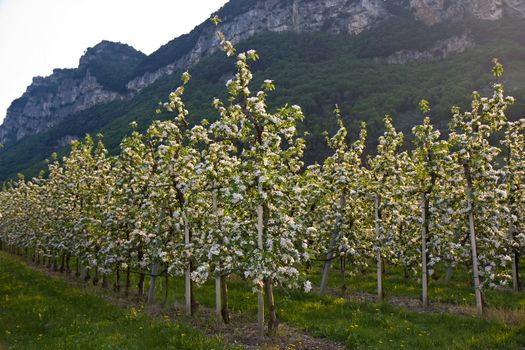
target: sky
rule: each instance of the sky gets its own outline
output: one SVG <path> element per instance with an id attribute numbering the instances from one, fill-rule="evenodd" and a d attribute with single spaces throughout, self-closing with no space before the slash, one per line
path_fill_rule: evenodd
<path id="1" fill-rule="evenodd" d="M 227 2 L 227 0 L 38 0 L 0 0 L 0 123 L 5 117 L 6 111 L 12 101 L 22 95 L 34 76 L 46 76 L 51 74 L 54 68 L 73 68 L 78 66 L 78 61 L 86 48 L 94 46 L 102 40 L 107 40 L 126 43 L 148 55 L 172 39 L 186 33 L 205 20 Z"/>

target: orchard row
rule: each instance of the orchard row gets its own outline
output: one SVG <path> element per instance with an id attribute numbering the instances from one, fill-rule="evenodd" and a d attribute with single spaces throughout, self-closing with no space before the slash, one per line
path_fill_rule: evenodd
<path id="1" fill-rule="evenodd" d="M 303 153 L 307 145 L 295 127 L 304 117 L 299 106 L 286 106 L 270 112 L 267 107 L 267 95 L 275 86 L 269 79 L 254 93 L 249 63 L 259 58 L 254 50 L 237 54 L 232 44 L 219 32 L 220 44 L 228 56 L 236 56 L 237 75 L 227 83 L 229 101 L 212 101 L 220 117 L 216 122 L 190 126 L 182 96 L 190 77 L 188 73 L 182 75 L 182 84 L 161 107 L 174 114 L 172 120 L 154 121 L 144 134 L 135 130 L 122 141 L 120 154 L 110 157 L 101 140 L 86 139 L 72 143 L 70 153 L 59 161 L 56 156 L 50 160 L 48 174 L 27 181 L 21 176 L 0 191 L 0 242 L 5 247 L 27 248 L 36 260 L 44 259 L 67 270 L 73 256 L 84 275 L 92 274 L 106 282 L 107 276 L 124 273 L 126 294 L 130 287 L 130 274 L 139 273 L 139 293 L 144 294 L 145 276 L 152 276 L 147 301 L 153 301 L 156 276 L 185 276 L 186 313 L 193 313 L 193 286 L 214 279 L 216 287 L 216 317 L 228 322 L 227 278 L 234 274 L 249 281 L 258 297 L 260 331 L 264 330 L 264 308 L 267 303 L 269 334 L 277 329 L 273 287 L 312 289 L 311 283 L 305 279 L 304 267 L 314 258 L 326 261 L 319 292 L 325 293 L 331 260 L 341 257 L 351 271 L 360 271 L 372 263 L 376 265 L 378 298 L 383 297 L 382 268 L 385 262 L 403 267 L 421 281 L 423 305 L 428 305 L 428 279 L 439 264 L 451 270 L 460 263 L 470 267 L 479 311 L 483 310 L 483 289 L 509 283 L 519 289 L 518 257 L 525 246 L 525 120 L 508 121 L 505 112 L 514 99 L 505 96 L 502 84 L 494 84 L 493 95 L 485 98 L 474 92 L 470 111 L 454 108 L 449 135 L 442 135 L 431 125 L 428 102 L 422 101 L 423 124 L 413 127 L 414 144 L 410 151 L 403 151 L 403 134 L 396 131 L 390 118 L 385 118 L 385 132 L 372 156 L 364 157 L 366 130 L 363 124 L 359 138 L 350 143 L 338 109 L 339 132 L 325 138 L 333 152 L 321 165 L 303 166 Z M 495 78 L 502 75 L 502 66 L 495 61 Z"/>

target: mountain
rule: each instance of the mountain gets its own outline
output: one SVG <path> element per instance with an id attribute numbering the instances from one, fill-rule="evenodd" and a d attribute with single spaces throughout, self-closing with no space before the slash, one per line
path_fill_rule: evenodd
<path id="1" fill-rule="evenodd" d="M 125 86 L 135 68 L 147 56 L 128 45 L 106 41 L 102 42 L 92 48 L 88 48 L 80 60 L 78 68 L 74 69 L 55 69 L 52 75 L 45 77 L 35 77 L 25 93 L 11 104 L 7 112 L 5 120 L 0 129 L 0 143 L 9 144 L 30 135 L 39 133 L 56 125 L 66 117 L 89 108 L 112 101 L 128 99 L 130 95 Z"/>
<path id="2" fill-rule="evenodd" d="M 275 103 L 295 103 L 304 107 L 307 117 L 303 127 L 311 132 L 309 142 L 315 145 L 307 155 L 309 161 L 320 160 L 327 151 L 322 145 L 322 131 L 334 129 L 334 122 L 331 111 L 336 103 L 343 106 L 343 111 L 352 116 L 351 124 L 355 130 L 360 119 L 368 121 L 372 139 L 380 131 L 382 115 L 392 114 L 397 125 L 406 132 L 419 119 L 416 109 L 418 99 L 426 98 L 431 100 L 437 124 L 445 129 L 451 104 L 462 104 L 468 99 L 470 91 L 486 88 L 490 80 L 490 59 L 499 56 L 509 72 L 506 83 L 516 97 L 525 96 L 525 39 L 521 33 L 525 32 L 525 0 L 232 0 L 217 12 L 223 20 L 219 29 L 241 49 L 256 48 L 261 54 L 263 59 L 254 66 L 256 83 L 270 77 L 278 82 L 278 92 L 272 97 Z M 59 151 L 72 139 L 102 131 L 109 149 L 116 153 L 120 139 L 128 132 L 127 123 L 136 119 L 144 129 L 152 119 L 155 106 L 178 84 L 179 74 L 189 68 L 193 76 L 186 98 L 195 122 L 204 116 L 212 120 L 214 115 L 210 105 L 211 98 L 224 95 L 223 85 L 232 73 L 232 62 L 218 52 L 213 25 L 206 21 L 189 33 L 170 41 L 148 57 L 126 45 L 105 41 L 86 51 L 76 70 L 57 70 L 48 78 L 36 78 L 21 98 L 14 101 L 0 130 L 0 140 L 6 147 L 0 153 L 0 180 L 10 177 L 18 171 L 30 169 L 32 175 L 42 164 L 42 160 L 54 151 Z M 517 115 L 522 112 L 524 105 L 517 105 L 512 112 Z"/>
<path id="3" fill-rule="evenodd" d="M 376 27 L 393 18 L 403 16 L 410 20 L 418 20 L 429 26 L 447 21 L 464 19 L 469 17 L 487 20 L 496 20 L 506 17 L 516 16 L 525 17 L 525 0 L 465 0 L 461 1 L 429 0 L 277 0 L 256 1 L 252 0 L 230 1 L 218 14 L 224 19 L 221 29 L 234 44 L 247 39 L 258 33 L 267 32 L 322 32 L 355 35 L 371 28 Z M 127 84 L 130 90 L 139 91 L 163 76 L 185 69 L 216 50 L 215 28 L 207 22 L 200 25 L 189 34 L 176 39 L 164 46 L 147 58 L 137 71 L 136 77 Z"/>

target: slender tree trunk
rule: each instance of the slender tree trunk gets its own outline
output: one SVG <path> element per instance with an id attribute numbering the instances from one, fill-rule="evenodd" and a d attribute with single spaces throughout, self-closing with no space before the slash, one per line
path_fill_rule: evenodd
<path id="1" fill-rule="evenodd" d="M 513 291 L 520 291 L 519 270 L 519 247 L 515 247 L 513 243 L 515 243 L 514 241 L 516 233 L 516 229 L 513 223 L 512 216 L 512 212 L 509 212 L 509 223 L 508 238 L 511 244 L 511 254 L 512 258 L 511 262 Z M 511 171 L 508 181 L 509 186 L 512 190 L 515 187 L 514 178 Z M 509 203 L 512 207 L 516 200 L 515 195 L 511 189 L 511 194 L 509 197 Z M 508 165 L 511 161 L 512 157 L 512 148 L 508 148 L 507 163 Z"/>
<path id="2" fill-rule="evenodd" d="M 517 249 L 514 249 L 513 253 L 512 254 L 512 270 L 513 286 L 513 290 L 517 292 L 521 290 L 521 285 L 519 275 L 519 253 Z"/>
<path id="3" fill-rule="evenodd" d="M 221 323 L 222 302 L 221 293 L 222 289 L 221 286 L 221 278 L 219 275 L 215 276 L 215 318 L 217 323 Z"/>
<path id="4" fill-rule="evenodd" d="M 193 314 L 192 305 L 192 294 L 191 271 L 191 265 L 188 261 L 188 265 L 185 272 L 185 311 L 187 316 L 191 316 Z M 183 213 L 184 229 L 184 240 L 185 244 L 190 244 L 189 223 L 185 212 Z"/>
<path id="5" fill-rule="evenodd" d="M 78 278 L 80 275 L 80 265 L 78 256 L 75 260 L 75 276 Z"/>
<path id="6" fill-rule="evenodd" d="M 517 249 L 513 247 L 511 250 L 512 262 L 511 260 L 512 275 L 513 287 L 513 291 L 519 291 L 520 289 L 519 272 L 519 253 Z M 515 233 L 515 229 L 514 225 L 511 224 L 509 228 L 509 239 L 512 244 L 514 237 Z"/>
<path id="7" fill-rule="evenodd" d="M 154 297 L 156 285 L 156 281 L 158 270 L 158 265 L 155 261 L 152 265 L 151 273 L 150 278 L 150 283 L 147 298 L 147 302 L 148 304 L 152 304 L 154 300 Z"/>
<path id="8" fill-rule="evenodd" d="M 138 288 L 138 295 L 140 296 L 144 296 L 144 286 L 145 274 L 141 271 L 140 275 L 139 276 L 139 281 L 137 286 Z M 139 247 L 138 256 L 138 260 L 140 263 L 143 259 L 143 253 L 142 246 Z"/>
<path id="9" fill-rule="evenodd" d="M 120 264 L 117 263 L 116 270 L 116 276 L 114 285 L 114 289 L 116 292 L 120 292 Z"/>
<path id="10" fill-rule="evenodd" d="M 65 270 L 67 275 L 69 275 L 71 272 L 70 263 L 71 255 L 68 253 L 66 256 L 66 268 Z"/>
<path id="11" fill-rule="evenodd" d="M 215 279 L 215 318 L 217 323 L 221 323 L 221 314 L 222 308 L 221 301 L 222 303 L 221 292 L 221 280 L 219 264 L 217 264 L 216 274 Z M 212 194 L 212 207 L 213 213 L 217 219 L 219 214 L 218 209 L 217 190 L 218 189 L 214 188 Z"/>
<path id="12" fill-rule="evenodd" d="M 55 256 L 53 259 L 53 271 L 56 271 L 54 272 L 58 271 L 58 258 Z"/>
<path id="13" fill-rule="evenodd" d="M 223 275 L 221 277 L 221 296 L 222 300 L 221 305 L 222 306 L 221 311 L 222 319 L 225 324 L 229 324 L 230 322 L 230 318 L 228 304 L 228 297 L 227 280 L 227 276 Z"/>
<path id="14" fill-rule="evenodd" d="M 191 300 L 191 309 L 192 315 L 195 313 L 199 305 L 196 299 L 195 294 L 194 282 L 191 280 L 190 279 L 191 296 L 190 294 Z M 190 261 L 190 271 L 193 271 L 193 262 Z"/>
<path id="15" fill-rule="evenodd" d="M 377 272 L 377 295 L 379 300 L 383 300 L 384 296 L 383 283 L 382 278 L 383 266 L 382 266 L 381 247 L 382 241 L 379 223 L 381 217 L 380 214 L 379 207 L 380 203 L 380 199 L 378 195 L 376 196 L 374 204 L 375 230 L 376 236 L 379 242 L 377 251 L 376 256 Z"/>
<path id="16" fill-rule="evenodd" d="M 107 274 L 103 273 L 105 274 L 102 274 L 102 286 L 101 284 L 102 289 L 109 289 L 109 285 L 108 278 Z"/>
<path id="17" fill-rule="evenodd" d="M 144 272 L 140 272 L 139 277 L 139 281 L 137 285 L 138 289 L 138 295 L 142 297 L 144 296 L 145 282 L 145 274 Z"/>
<path id="18" fill-rule="evenodd" d="M 347 288 L 346 283 L 346 274 L 345 276 L 346 268 L 346 256 L 341 256 L 340 261 L 340 265 L 341 263 L 340 269 L 342 280 L 342 284 L 341 288 L 343 292 L 345 292 Z"/>
<path id="19" fill-rule="evenodd" d="M 267 300 L 268 308 L 268 335 L 272 336 L 276 335 L 278 327 L 278 323 L 276 314 L 276 310 L 273 291 L 273 284 L 270 279 L 266 279 L 264 283 L 265 283 L 265 292 Z"/>
<path id="20" fill-rule="evenodd" d="M 454 269 L 454 267 L 452 263 L 448 266 L 447 272 L 445 277 L 445 281 L 447 284 L 451 281 Z"/>
<path id="21" fill-rule="evenodd" d="M 427 259 L 427 231 L 429 226 L 428 223 L 428 201 L 427 194 L 423 192 L 422 197 L 421 207 L 422 219 L 422 234 L 421 232 L 422 246 L 421 250 L 422 258 L 422 300 L 423 308 L 427 308 L 429 304 L 428 295 L 428 282 Z"/>
<path id="22" fill-rule="evenodd" d="M 169 274 L 166 266 L 165 275 L 165 283 L 164 294 L 163 305 L 164 307 L 167 303 L 169 288 Z"/>
<path id="23" fill-rule="evenodd" d="M 336 218 L 335 225 L 329 244 L 329 248 L 324 266 L 321 283 L 320 288 L 320 296 L 325 294 L 328 278 L 329 273 L 331 266 L 333 258 L 334 250 L 337 238 L 340 236 L 340 224 L 341 218 L 339 214 Z M 340 206 L 342 209 L 345 205 L 345 197 L 343 194 L 340 199 Z"/>
<path id="24" fill-rule="evenodd" d="M 467 199 L 468 213 L 470 236 L 471 250 L 472 264 L 474 284 L 476 303 L 476 307 L 479 314 L 483 314 L 483 299 L 480 282 L 478 262 L 477 251 L 477 247 L 475 225 L 473 209 L 472 196 L 473 187 L 471 175 L 469 166 L 466 164 L 464 164 L 464 169 L 465 175 L 467 182 Z"/>
<path id="25" fill-rule="evenodd" d="M 85 274 L 84 281 L 87 282 L 91 279 L 90 273 L 90 269 L 87 267 L 85 267 Z"/>
<path id="26" fill-rule="evenodd" d="M 65 255 L 64 251 L 61 255 L 61 260 L 60 269 L 60 273 L 63 273 L 65 269 Z"/>
<path id="27" fill-rule="evenodd" d="M 263 242 L 264 220 L 264 215 L 263 206 L 261 202 L 257 207 L 257 221 L 258 243 L 258 248 L 262 254 L 264 247 Z M 262 289 L 263 288 L 259 288 L 258 295 L 258 328 L 260 336 L 264 336 L 264 313 L 265 309 L 264 298 L 264 293 Z M 262 193 L 262 184 L 258 178 L 258 189 L 259 193 Z"/>
<path id="28" fill-rule="evenodd" d="M 92 282 L 94 286 L 97 286 L 99 281 L 99 273 L 98 268 L 99 267 L 95 268 L 95 274 L 93 278 Z"/>
<path id="29" fill-rule="evenodd" d="M 131 284 L 131 280 L 130 276 L 131 272 L 129 265 L 126 270 L 125 290 L 125 296 L 128 297 L 129 295 L 130 288 Z"/>

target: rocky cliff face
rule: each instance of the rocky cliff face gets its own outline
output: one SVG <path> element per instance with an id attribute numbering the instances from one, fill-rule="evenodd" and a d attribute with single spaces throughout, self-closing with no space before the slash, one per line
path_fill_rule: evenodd
<path id="1" fill-rule="evenodd" d="M 55 69 L 52 75 L 45 77 L 36 77 L 23 95 L 12 103 L 7 112 L 4 122 L 0 127 L 0 143 L 7 143 L 16 141 L 26 136 L 38 133 L 55 125 L 68 116 L 100 104 L 107 103 L 119 99 L 127 98 L 129 94 L 113 91 L 102 85 L 91 70 L 96 67 L 95 62 L 102 56 L 114 60 L 130 60 L 136 51 L 126 45 L 104 41 L 93 48 L 88 49 L 81 59 L 77 69 Z"/>
<path id="2" fill-rule="evenodd" d="M 4 124 L 0 128 L 0 142 L 16 141 L 28 135 L 35 134 L 54 126 L 65 117 L 72 114 L 89 108 L 99 104 L 110 102 L 116 99 L 125 98 L 121 94 L 105 90 L 88 71 L 83 77 L 76 76 L 75 72 L 63 70 L 55 70 L 51 76 L 45 78 L 39 77 L 34 78 L 31 85 L 20 99 L 14 101 L 8 110 Z"/>
<path id="3" fill-rule="evenodd" d="M 217 49 L 214 26 L 207 22 L 197 27 L 192 33 L 174 40 L 143 60 L 134 50 L 125 45 L 103 42 L 92 49 L 81 59 L 79 69 L 74 72 L 58 70 L 48 78 L 36 78 L 25 94 L 10 107 L 5 122 L 0 128 L 0 142 L 19 139 L 27 135 L 37 133 L 54 125 L 64 117 L 98 104 L 132 96 L 162 77 L 188 68 Z M 286 31 L 301 32 L 323 31 L 340 34 L 356 35 L 394 17 L 401 17 L 422 22 L 429 26 L 470 17 L 485 20 L 497 20 L 507 16 L 525 17 L 525 0 L 231 0 L 218 14 L 224 20 L 219 29 L 235 43 L 265 31 L 280 32 Z M 444 58 L 453 53 L 462 52 L 474 45 L 468 33 L 436 42 L 432 48 L 423 52 L 402 50 L 387 58 L 386 62 L 399 64 L 420 59 Z M 134 67 L 135 73 L 128 76 L 126 72 L 118 76 L 118 84 L 104 84 L 105 80 L 113 83 L 116 79 L 108 79 L 108 74 L 113 74 L 115 69 L 124 66 Z M 112 69 L 100 69 L 100 62 L 111 60 L 114 56 L 127 63 L 117 65 Z"/>
<path id="4" fill-rule="evenodd" d="M 454 1 L 442 0 L 410 0 L 410 8 L 413 12 L 416 18 L 429 25 L 431 25 L 451 19 L 457 19 L 469 16 L 484 20 L 498 20 L 505 16 L 525 16 L 525 2 L 520 0 L 458 0 Z"/>
<path id="5" fill-rule="evenodd" d="M 516 16 L 525 17 L 525 0 L 332 0 L 259 0 L 246 10 L 224 21 L 220 28 L 231 41 L 236 43 L 252 36 L 256 33 L 267 31 L 279 32 L 284 31 L 305 32 L 324 31 L 339 34 L 343 33 L 353 35 L 358 34 L 394 16 L 408 15 L 430 26 L 450 20 L 459 20 L 470 17 L 486 20 L 496 20 L 506 16 Z M 193 48 L 179 59 L 156 70 L 148 72 L 130 81 L 126 86 L 133 91 L 139 91 L 165 75 L 185 69 L 199 61 L 202 57 L 216 50 L 215 28 L 210 25 L 203 24 L 198 29 L 200 34 Z M 448 53 L 463 50 L 451 48 Z M 435 56 L 435 51 L 429 56 Z M 457 45 L 460 40 L 455 40 Z"/>
<path id="6" fill-rule="evenodd" d="M 475 46 L 475 44 L 469 32 L 465 32 L 465 33 L 442 40 L 438 40 L 432 47 L 426 50 L 418 51 L 420 50 L 401 50 L 383 59 L 376 59 L 377 61 L 392 64 L 405 64 L 414 61 L 427 61 L 440 59 L 444 59 L 454 54 L 462 53 Z"/>

